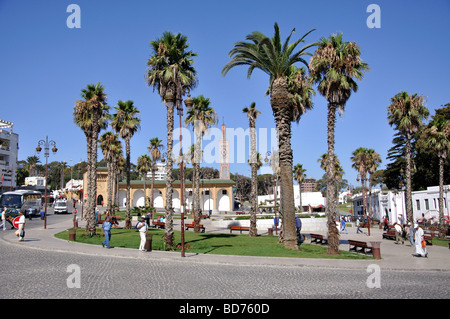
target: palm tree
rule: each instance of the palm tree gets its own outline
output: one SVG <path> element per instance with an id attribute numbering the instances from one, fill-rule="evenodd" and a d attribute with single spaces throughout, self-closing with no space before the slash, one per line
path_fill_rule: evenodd
<path id="1" fill-rule="evenodd" d="M 185 93 L 195 87 L 196 83 L 196 71 L 193 65 L 193 59 L 197 54 L 188 50 L 189 45 L 187 41 L 187 37 L 179 33 L 176 35 L 170 32 L 164 32 L 162 37 L 151 42 L 152 54 L 147 63 L 148 67 L 146 80 L 148 84 L 158 91 L 162 101 L 165 101 L 166 92 L 170 92 L 174 99 L 176 108 L 182 111 L 182 98 Z M 172 188 L 173 153 L 172 155 L 173 144 L 174 112 L 173 105 L 167 103 L 167 138 L 166 189 L 166 207 L 165 242 L 169 249 L 173 249 L 173 223 Z"/>
<path id="2" fill-rule="evenodd" d="M 231 68 L 240 65 L 248 65 L 247 76 L 250 77 L 254 69 L 259 69 L 269 75 L 269 87 L 267 92 L 270 96 L 270 101 L 275 120 L 279 138 L 278 139 L 280 158 L 280 165 L 282 204 L 284 215 L 283 223 L 285 231 L 284 246 L 291 249 L 298 249 L 295 222 L 295 207 L 293 191 L 292 166 L 293 158 L 291 144 L 291 122 L 295 121 L 298 123 L 302 114 L 313 106 L 311 98 L 312 93 L 311 84 L 303 68 L 296 68 L 295 63 L 302 63 L 307 66 L 307 62 L 303 59 L 303 55 L 311 55 L 305 51 L 315 44 L 309 44 L 296 51 L 297 47 L 312 30 L 308 32 L 295 42 L 289 44 L 294 28 L 283 44 L 281 40 L 279 26 L 275 22 L 274 27 L 274 36 L 270 38 L 259 32 L 254 32 L 246 37 L 249 42 L 237 42 L 229 53 L 232 58 L 230 62 L 226 64 L 222 71 L 223 76 L 227 74 Z"/>
<path id="3" fill-rule="evenodd" d="M 444 206 L 443 202 L 444 198 L 443 194 L 444 190 L 444 165 L 450 149 L 450 119 L 440 116 L 442 117 L 435 117 L 422 132 L 419 142 L 419 146 L 433 150 L 437 155 L 439 163 L 439 235 L 440 238 L 445 239 L 447 230 L 444 215 Z"/>
<path id="4" fill-rule="evenodd" d="M 416 132 L 418 132 L 423 124 L 423 120 L 427 119 L 429 115 L 428 109 L 423 105 L 424 97 L 402 91 L 396 95 L 391 99 L 391 103 L 388 107 L 388 121 L 390 125 L 395 127 L 406 139 L 405 147 L 406 171 L 406 210 L 408 221 L 414 224 L 412 207 L 411 168 L 411 163 L 412 149 L 411 142 Z"/>
<path id="5" fill-rule="evenodd" d="M 144 206 L 147 206 L 146 187 L 146 178 L 148 171 L 152 171 L 153 163 L 152 159 L 147 155 L 145 154 L 146 155 L 141 155 L 137 160 L 137 166 L 136 168 L 138 172 L 143 175 L 142 176 L 144 181 Z M 152 203 L 152 208 L 153 206 L 153 201 Z M 152 193 L 153 191 L 153 186 L 152 189 Z"/>
<path id="6" fill-rule="evenodd" d="M 100 147 L 104 156 L 104 157 L 107 162 L 108 176 L 107 190 L 108 194 L 107 209 L 112 212 L 113 197 L 114 181 L 115 180 L 114 175 L 115 174 L 114 169 L 114 163 L 117 152 L 121 150 L 122 147 L 117 135 L 109 131 L 102 134 L 99 139 L 100 143 Z"/>
<path id="7" fill-rule="evenodd" d="M 194 177 L 196 186 L 194 190 L 194 232 L 200 232 L 200 197 L 199 185 L 200 183 L 200 164 L 202 160 L 202 146 L 201 148 L 202 138 L 208 129 L 208 128 L 217 123 L 217 115 L 214 110 L 210 105 L 211 103 L 210 99 L 203 96 L 203 94 L 193 98 L 193 107 L 189 110 L 185 119 L 185 124 L 193 126 L 196 137 L 196 141 L 194 155 Z"/>
<path id="8" fill-rule="evenodd" d="M 157 137 L 150 139 L 150 146 L 147 148 L 149 149 L 152 160 L 151 161 L 152 181 L 151 190 L 151 207 L 154 207 L 154 193 L 153 195 L 154 189 L 154 181 L 156 169 L 156 162 L 161 159 L 161 149 L 163 148 L 162 141 Z"/>
<path id="9" fill-rule="evenodd" d="M 309 68 L 312 79 L 318 86 L 319 93 L 325 97 L 328 103 L 328 114 L 327 119 L 328 133 L 327 137 L 328 153 L 328 159 L 331 165 L 327 165 L 327 190 L 328 230 L 328 254 L 339 254 L 339 234 L 334 217 L 336 216 L 338 208 L 335 175 L 335 156 L 334 152 L 335 136 L 336 109 L 343 114 L 346 102 L 350 97 L 351 93 L 357 91 L 358 86 L 355 80 L 361 80 L 365 71 L 369 69 L 367 64 L 361 61 L 360 54 L 360 49 L 355 42 L 343 42 L 342 37 L 342 32 L 327 38 L 322 37 L 315 52 L 310 61 Z"/>
<path id="10" fill-rule="evenodd" d="M 126 210 L 127 210 L 125 222 L 125 229 L 131 229 L 131 220 L 130 216 L 131 212 L 130 210 L 131 206 L 130 185 L 130 139 L 134 134 L 140 127 L 140 119 L 136 116 L 139 114 L 139 110 L 133 105 L 133 101 L 129 100 L 125 102 L 118 100 L 118 106 L 115 107 L 116 111 L 111 122 L 111 127 L 124 139 L 126 148 L 126 179 L 127 183 L 126 202 Z"/>
<path id="11" fill-rule="evenodd" d="M 85 134 L 87 142 L 87 160 L 88 164 L 87 177 L 87 189 L 86 222 L 86 230 L 92 238 L 96 233 L 95 216 L 95 212 L 97 189 L 97 151 L 98 137 L 100 130 L 106 128 L 109 117 L 108 111 L 109 107 L 106 102 L 107 98 L 104 92 L 104 87 L 99 83 L 95 84 L 88 84 L 85 89 L 81 89 L 81 95 L 84 100 L 77 100 L 74 109 L 74 123 L 81 128 Z"/>
<path id="12" fill-rule="evenodd" d="M 36 167 L 39 162 L 40 164 L 40 160 L 39 157 L 35 156 L 28 156 L 26 162 L 27 160 L 27 164 L 26 165 L 31 176 L 36 176 Z"/>
<path id="13" fill-rule="evenodd" d="M 301 188 L 302 184 L 305 179 L 306 176 L 305 171 L 306 173 L 306 169 L 303 168 L 302 164 L 296 164 L 293 171 L 294 177 L 294 178 L 297 182 L 299 186 L 299 188 L 300 212 L 303 212 L 302 199 L 301 193 L 302 195 Z"/>
<path id="14" fill-rule="evenodd" d="M 369 196 L 370 210 L 373 214 L 372 192 L 371 191 L 373 186 L 377 185 L 376 184 L 374 180 L 374 176 L 380 163 L 382 162 L 380 154 L 376 152 L 372 149 L 368 149 L 368 164 L 369 184 Z"/>
<path id="15" fill-rule="evenodd" d="M 249 163 L 250 163 L 252 176 L 251 181 L 251 208 L 250 215 L 251 213 L 249 236 L 253 237 L 257 236 L 256 219 L 256 215 L 258 203 L 257 199 L 258 191 L 258 187 L 257 175 L 258 167 L 256 145 L 256 118 L 261 112 L 256 109 L 256 103 L 252 102 L 250 106 L 243 109 L 242 112 L 246 114 L 249 120 L 250 136 L 250 147 L 251 147 Z"/>
<path id="16" fill-rule="evenodd" d="M 369 166 L 369 150 L 365 148 L 361 147 L 352 153 L 351 161 L 353 162 L 352 167 L 356 169 L 358 172 L 359 177 L 361 181 L 362 188 L 363 208 L 363 212 L 364 218 L 368 220 L 369 224 L 370 225 L 370 221 L 367 217 L 367 205 L 366 190 L 366 186 L 367 174 Z M 369 227 L 369 235 L 370 233 L 370 226 Z"/>

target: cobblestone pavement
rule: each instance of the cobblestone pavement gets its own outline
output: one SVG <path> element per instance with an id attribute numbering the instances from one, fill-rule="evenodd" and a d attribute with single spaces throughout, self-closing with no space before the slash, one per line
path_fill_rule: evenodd
<path id="1" fill-rule="evenodd" d="M 191 299 L 228 298 L 261 299 L 272 298 L 390 298 L 449 298 L 449 271 L 418 271 L 380 270 L 380 288 L 368 288 L 367 283 L 370 273 L 364 270 L 311 267 L 259 265 L 242 265 L 193 263 L 183 260 L 154 260 L 86 255 L 37 250 L 8 245 L 1 243 L 1 264 L 3 283 L 0 288 L 1 298 L 143 298 L 147 299 L 170 298 L 174 299 L 183 298 Z M 80 288 L 69 288 L 72 272 L 68 272 L 68 265 L 77 265 L 80 269 Z"/>
<path id="2" fill-rule="evenodd" d="M 10 229 L 0 235 L 0 266 L 2 270 L 1 298 L 51 298 L 86 299 L 98 298 L 165 299 L 188 299 L 192 300 L 217 299 L 274 299 L 327 298 L 386 298 L 390 299 L 419 298 L 449 298 L 449 267 L 441 267 L 449 253 L 446 249 L 434 249 L 434 255 L 443 254 L 443 260 L 433 265 L 433 258 L 423 259 L 411 257 L 410 253 L 405 254 L 402 267 L 388 261 L 393 254 L 385 246 L 384 261 L 329 261 L 295 258 L 281 259 L 202 255 L 190 255 L 180 259 L 179 254 L 160 252 L 140 252 L 130 249 L 116 248 L 108 250 L 98 246 L 86 245 L 57 240 L 48 234 L 68 225 L 50 225 L 48 230 L 33 228 L 30 222 L 26 242 L 18 243 Z M 410 251 L 405 246 L 399 246 L 398 251 Z M 74 287 L 74 283 L 79 283 L 79 288 Z"/>

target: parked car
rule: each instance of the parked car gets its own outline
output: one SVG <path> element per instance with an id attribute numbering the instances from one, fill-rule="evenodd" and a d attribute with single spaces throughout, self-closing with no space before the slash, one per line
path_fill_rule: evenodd
<path id="1" fill-rule="evenodd" d="M 54 212 L 55 214 L 62 213 L 68 213 L 68 205 L 66 200 L 58 200 L 56 201 L 55 202 L 54 208 Z"/>

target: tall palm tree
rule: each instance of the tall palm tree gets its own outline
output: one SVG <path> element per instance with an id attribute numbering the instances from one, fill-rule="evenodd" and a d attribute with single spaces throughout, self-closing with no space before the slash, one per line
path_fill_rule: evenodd
<path id="1" fill-rule="evenodd" d="M 412 206 L 411 169 L 412 147 L 411 142 L 414 137 L 414 134 L 419 131 L 423 124 L 423 120 L 427 119 L 429 115 L 428 109 L 423 105 L 424 101 L 424 97 L 416 94 L 410 94 L 407 92 L 403 91 L 391 98 L 391 103 L 388 107 L 388 122 L 406 138 L 405 149 L 406 168 L 405 172 L 406 176 L 406 210 L 408 221 L 414 224 Z"/>
<path id="2" fill-rule="evenodd" d="M 39 162 L 40 164 L 40 160 L 39 157 L 35 156 L 28 156 L 26 162 L 27 160 L 27 164 L 26 165 L 31 176 L 36 176 L 36 167 Z"/>
<path id="3" fill-rule="evenodd" d="M 246 114 L 249 120 L 250 136 L 250 157 L 249 161 L 251 168 L 251 172 L 252 176 L 251 181 L 251 206 L 250 215 L 251 213 L 249 236 L 253 237 L 257 236 L 256 220 L 256 216 L 258 203 L 257 199 L 258 193 L 258 187 L 257 174 L 258 168 L 256 144 L 256 118 L 261 112 L 256 109 L 256 103 L 252 102 L 250 106 L 242 109 L 242 112 Z"/>
<path id="4" fill-rule="evenodd" d="M 130 212 L 131 207 L 130 184 L 130 139 L 140 127 L 140 119 L 136 116 L 140 113 L 138 109 L 134 106 L 133 101 L 129 100 L 124 102 L 120 100 L 118 102 L 118 106 L 115 107 L 116 111 L 111 122 L 111 127 L 124 139 L 126 148 L 126 179 L 127 183 L 126 202 L 126 210 L 127 210 L 125 222 L 125 228 L 130 230 L 131 226 L 131 210 Z"/>
<path id="5" fill-rule="evenodd" d="M 375 173 L 376 173 L 380 163 L 382 162 L 380 154 L 376 152 L 372 149 L 368 149 L 368 163 L 369 185 L 369 199 L 370 207 L 369 207 L 371 214 L 373 213 L 372 192 L 372 187 L 376 185 L 375 181 L 374 180 Z"/>
<path id="6" fill-rule="evenodd" d="M 211 102 L 209 98 L 204 97 L 203 94 L 193 98 L 193 107 L 189 110 L 185 119 L 185 123 L 193 127 L 196 137 L 196 141 L 194 155 L 194 179 L 196 179 L 194 193 L 194 232 L 200 232 L 200 212 L 202 209 L 200 206 L 200 193 L 199 189 L 200 179 L 200 164 L 202 160 L 202 139 L 208 128 L 217 123 L 217 115 L 214 109 L 210 106 Z"/>
<path id="7" fill-rule="evenodd" d="M 352 167 L 356 169 L 358 172 L 362 187 L 363 209 L 363 214 L 365 219 L 367 219 L 367 207 L 366 188 L 367 174 L 369 167 L 369 149 L 361 147 L 357 149 L 352 153 L 351 161 L 353 162 Z M 369 235 L 370 233 L 370 227 L 369 229 Z M 368 219 L 369 223 L 370 225 L 370 221 Z"/>
<path id="8" fill-rule="evenodd" d="M 75 104 L 73 115 L 75 124 L 81 128 L 86 136 L 87 144 L 87 160 L 88 164 L 87 177 L 87 203 L 85 211 L 86 221 L 86 230 L 92 238 L 96 233 L 95 212 L 97 189 L 97 154 L 98 136 L 101 130 L 106 128 L 109 117 L 108 111 L 109 107 L 106 102 L 107 98 L 102 85 L 99 83 L 95 84 L 88 84 L 85 89 L 81 89 L 81 95 L 84 100 L 77 100 Z"/>
<path id="9" fill-rule="evenodd" d="M 152 159 L 147 155 L 145 154 L 138 157 L 137 162 L 137 166 L 136 168 L 139 173 L 142 174 L 143 179 L 144 183 L 144 206 L 147 206 L 146 187 L 146 178 L 148 171 L 152 171 L 153 163 Z M 152 192 L 153 192 L 153 187 L 151 188 Z M 151 202 L 152 204 L 152 208 L 153 206 L 153 202 Z"/>
<path id="10" fill-rule="evenodd" d="M 444 193 L 444 165 L 450 149 L 450 120 L 443 117 L 435 117 L 422 132 L 419 141 L 419 145 L 422 147 L 433 150 L 437 155 L 439 163 L 439 235 L 440 238 L 445 239 L 447 230 L 444 215 L 444 206 L 443 202 L 444 198 L 443 191 Z"/>
<path id="11" fill-rule="evenodd" d="M 118 138 L 118 135 L 108 131 L 101 135 L 99 140 L 103 155 L 107 163 L 108 175 L 107 191 L 108 193 L 107 210 L 112 211 L 113 198 L 114 182 L 115 178 L 114 177 L 115 173 L 114 170 L 114 163 L 117 152 L 121 150 L 121 144 Z"/>
<path id="12" fill-rule="evenodd" d="M 157 137 L 150 139 L 150 146 L 147 148 L 149 149 L 152 160 L 151 161 L 152 181 L 151 188 L 151 207 L 154 207 L 154 193 L 153 195 L 154 189 L 154 181 L 156 170 L 156 165 L 157 161 L 161 159 L 161 150 L 163 147 L 162 140 L 161 140 Z"/>
<path id="13" fill-rule="evenodd" d="M 291 144 L 291 122 L 295 121 L 298 123 L 302 114 L 313 106 L 311 97 L 313 93 L 310 82 L 303 68 L 296 68 L 295 63 L 303 63 L 306 67 L 308 63 L 302 58 L 306 55 L 310 55 L 306 50 L 315 44 L 308 44 L 297 50 L 298 46 L 312 30 L 308 32 L 295 42 L 290 43 L 291 37 L 295 30 L 294 28 L 282 44 L 279 27 L 275 22 L 274 27 L 274 36 L 270 38 L 259 32 L 254 32 L 246 37 L 249 42 L 237 42 L 229 53 L 232 58 L 225 66 L 222 71 L 223 76 L 227 74 L 231 68 L 240 65 L 248 66 L 247 75 L 249 79 L 254 69 L 259 69 L 269 75 L 269 87 L 266 93 L 270 95 L 270 101 L 278 133 L 278 138 L 280 161 L 281 190 L 282 198 L 284 233 L 284 247 L 292 249 L 298 249 L 295 222 L 295 209 L 292 174 L 293 167 L 292 162 L 293 158 Z"/>
<path id="14" fill-rule="evenodd" d="M 367 63 L 362 62 L 360 55 L 360 49 L 355 42 L 344 42 L 342 38 L 342 32 L 327 38 L 322 37 L 315 52 L 310 61 L 309 68 L 312 79 L 318 86 L 319 93 L 326 98 L 328 105 L 327 127 L 328 129 L 327 139 L 328 151 L 328 159 L 331 165 L 327 165 L 327 185 L 328 235 L 328 254 L 339 254 L 339 234 L 336 224 L 335 216 L 337 216 L 338 202 L 335 177 L 335 156 L 334 152 L 335 136 L 336 110 L 343 113 L 347 102 L 352 92 L 356 92 L 358 88 L 356 81 L 362 79 L 365 71 L 369 69 Z"/>
<path id="15" fill-rule="evenodd" d="M 302 194 L 301 190 L 302 184 L 305 179 L 306 175 L 305 173 L 306 171 L 300 163 L 296 164 L 293 171 L 294 177 L 294 178 L 297 182 L 299 186 L 299 197 L 300 203 L 299 201 L 300 207 L 300 212 L 303 212 L 302 199 Z"/>
<path id="16" fill-rule="evenodd" d="M 161 37 L 151 42 L 152 54 L 147 63 L 148 67 L 146 80 L 149 86 L 158 91 L 162 101 L 164 101 L 166 96 L 166 92 L 170 92 L 174 98 L 176 108 L 182 110 L 182 99 L 184 94 L 188 91 L 194 88 L 197 82 L 196 75 L 197 72 L 193 66 L 193 59 L 197 54 L 188 50 L 189 45 L 187 41 L 187 37 L 179 33 L 176 35 L 170 32 L 164 32 Z M 174 112 L 173 105 L 167 104 L 167 138 L 166 187 L 166 208 L 165 243 L 169 249 L 173 249 L 173 216 L 174 212 L 172 204 L 172 185 L 173 155 L 172 153 L 173 147 Z"/>

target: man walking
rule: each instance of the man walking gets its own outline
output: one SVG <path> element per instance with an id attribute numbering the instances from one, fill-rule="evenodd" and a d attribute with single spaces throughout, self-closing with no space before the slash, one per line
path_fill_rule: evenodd
<path id="1" fill-rule="evenodd" d="M 2 228 L 4 232 L 6 229 L 6 213 L 7 209 L 5 206 L 4 208 L 1 215 L 2 224 L 0 225 Z"/>
<path id="2" fill-rule="evenodd" d="M 136 227 L 139 231 L 141 241 L 140 242 L 139 250 L 141 251 L 145 251 L 146 236 L 148 228 L 144 215 L 143 217 L 142 215 L 141 219 L 140 223 L 139 221 Z"/>
<path id="3" fill-rule="evenodd" d="M 341 222 L 341 228 L 340 233 L 342 233 L 345 229 L 346 234 L 348 234 L 348 232 L 346 228 L 346 223 L 344 217 L 342 217 Z"/>
<path id="4" fill-rule="evenodd" d="M 361 223 L 359 219 L 360 218 L 356 218 L 357 233 L 357 234 L 359 233 L 363 233 L 361 229 L 360 228 Z"/>
<path id="5" fill-rule="evenodd" d="M 102 230 L 105 237 L 105 239 L 102 243 L 102 246 L 105 247 L 105 244 L 108 249 L 110 248 L 111 230 L 112 225 L 110 221 L 110 217 L 108 215 L 102 225 Z"/>
<path id="6" fill-rule="evenodd" d="M 404 240 L 402 236 L 402 228 L 400 224 L 399 223 L 395 223 L 394 225 L 395 231 L 396 240 L 396 244 L 399 244 L 400 239 L 402 242 L 402 244 L 404 244 Z"/>

